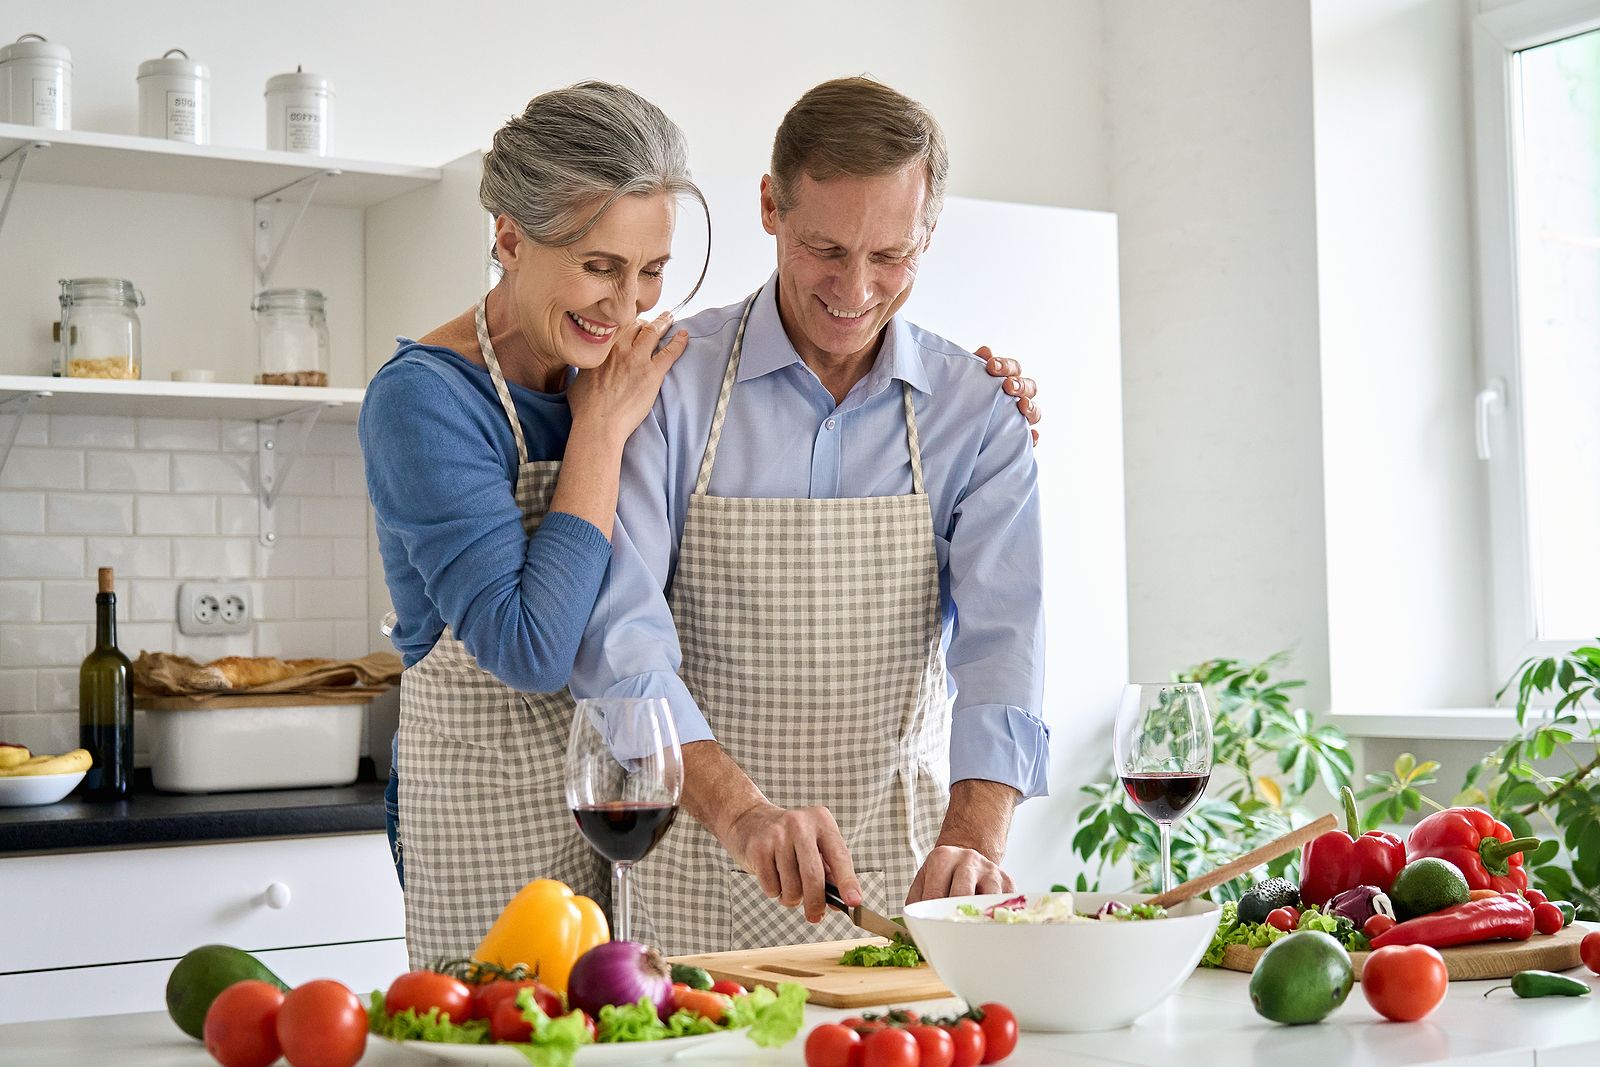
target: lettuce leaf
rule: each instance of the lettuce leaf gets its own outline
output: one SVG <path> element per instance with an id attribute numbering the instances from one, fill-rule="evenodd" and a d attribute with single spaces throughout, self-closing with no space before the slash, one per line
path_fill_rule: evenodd
<path id="1" fill-rule="evenodd" d="M 454 1023 L 434 1009 L 420 1016 L 411 1008 L 391 1016 L 385 1011 L 385 997 L 381 991 L 374 991 L 369 1007 L 369 1031 L 394 1041 L 417 1040 L 458 1044 L 484 1044 L 489 1042 L 489 1024 L 483 1020 L 469 1020 L 461 1024 Z"/>
<path id="2" fill-rule="evenodd" d="M 510 1043 L 535 1067 L 570 1067 L 578 1048 L 592 1041 L 581 1013 L 575 1011 L 553 1019 L 540 1009 L 534 999 L 532 989 L 525 988 L 518 991 L 516 1003 L 524 1018 L 534 1029 L 528 1043 Z"/>
<path id="3" fill-rule="evenodd" d="M 1234 925 L 1237 915 L 1237 903 L 1230 901 L 1222 904 L 1218 927 L 1210 945 L 1201 960 L 1201 966 L 1220 967 L 1228 945 L 1240 945 L 1250 948 L 1265 948 L 1289 934 L 1265 923 Z M 1315 930 L 1330 934 L 1349 951 L 1366 951 L 1370 946 L 1368 940 L 1348 919 L 1322 912 L 1314 906 L 1303 910 L 1296 931 Z"/>
<path id="4" fill-rule="evenodd" d="M 794 983 L 781 983 L 775 992 L 766 986 L 759 986 L 746 995 L 734 998 L 726 1022 L 730 1028 L 749 1028 L 749 1038 L 760 1047 L 777 1047 L 793 1039 L 803 1025 L 803 1011 L 808 995 L 804 987 Z"/>
<path id="5" fill-rule="evenodd" d="M 669 1036 L 670 1030 L 659 1020 L 656 1008 L 647 997 L 642 997 L 637 1003 L 624 1006 L 607 1005 L 601 1008 L 597 1021 L 598 1041 L 604 1043 L 658 1040 Z"/>

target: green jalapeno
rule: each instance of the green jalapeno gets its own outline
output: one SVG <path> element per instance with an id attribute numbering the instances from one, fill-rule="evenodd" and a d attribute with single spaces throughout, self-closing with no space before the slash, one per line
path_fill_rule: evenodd
<path id="1" fill-rule="evenodd" d="M 1560 910 L 1563 916 L 1563 923 L 1564 927 L 1572 924 L 1576 916 L 1576 907 L 1572 902 L 1564 900 L 1551 900 L 1550 902 Z"/>
<path id="2" fill-rule="evenodd" d="M 1563 975 L 1541 970 L 1524 970 L 1512 977 L 1509 987 L 1519 998 L 1535 998 L 1551 996 L 1578 996 L 1590 994 L 1589 983 Z M 1490 993 L 1509 986 L 1497 986 L 1486 992 L 1485 997 Z"/>

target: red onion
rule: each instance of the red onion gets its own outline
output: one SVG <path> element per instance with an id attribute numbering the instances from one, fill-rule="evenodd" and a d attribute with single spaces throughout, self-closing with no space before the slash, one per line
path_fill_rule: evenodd
<path id="1" fill-rule="evenodd" d="M 574 963 L 568 979 L 567 994 L 569 1005 L 598 1018 L 600 1008 L 606 1005 L 627 1006 L 646 998 L 655 1005 L 660 1019 L 666 1020 L 674 1011 L 669 967 L 654 948 L 632 941 L 610 941 L 591 948 Z"/>

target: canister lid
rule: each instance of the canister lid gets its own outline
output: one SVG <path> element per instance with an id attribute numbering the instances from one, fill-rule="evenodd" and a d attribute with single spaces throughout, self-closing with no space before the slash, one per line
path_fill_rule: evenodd
<path id="1" fill-rule="evenodd" d="M 24 34 L 15 42 L 0 47 L 0 62 L 5 62 L 24 59 L 48 59 L 60 61 L 71 66 L 71 51 L 63 45 L 55 44 L 36 34 Z"/>
<path id="2" fill-rule="evenodd" d="M 59 279 L 61 288 L 60 301 L 63 307 L 84 301 L 121 303 L 127 306 L 141 306 L 145 302 L 142 294 L 129 279 L 100 278 Z"/>
<path id="3" fill-rule="evenodd" d="M 141 63 L 138 69 L 138 79 L 153 76 L 171 76 L 195 78 L 201 80 L 208 80 L 210 75 L 208 68 L 203 64 L 191 60 L 182 49 L 170 49 L 161 58 L 149 60 Z"/>
<path id="4" fill-rule="evenodd" d="M 317 289 L 295 288 L 280 288 L 266 290 L 259 292 L 252 304 L 252 309 L 258 311 L 274 310 L 281 311 L 293 311 L 298 310 L 319 312 L 325 310 L 325 298 L 323 293 Z"/>
<path id="5" fill-rule="evenodd" d="M 332 95 L 333 91 L 330 81 L 326 77 L 313 73 L 304 72 L 301 68 L 297 67 L 296 71 L 272 76 L 266 83 L 266 93 L 289 91 L 314 91 Z"/>

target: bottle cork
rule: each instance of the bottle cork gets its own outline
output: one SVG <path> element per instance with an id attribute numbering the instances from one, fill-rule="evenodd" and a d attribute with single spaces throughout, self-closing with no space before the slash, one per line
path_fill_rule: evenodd
<path id="1" fill-rule="evenodd" d="M 109 567 L 98 568 L 98 593 L 114 593 L 114 569 Z"/>

